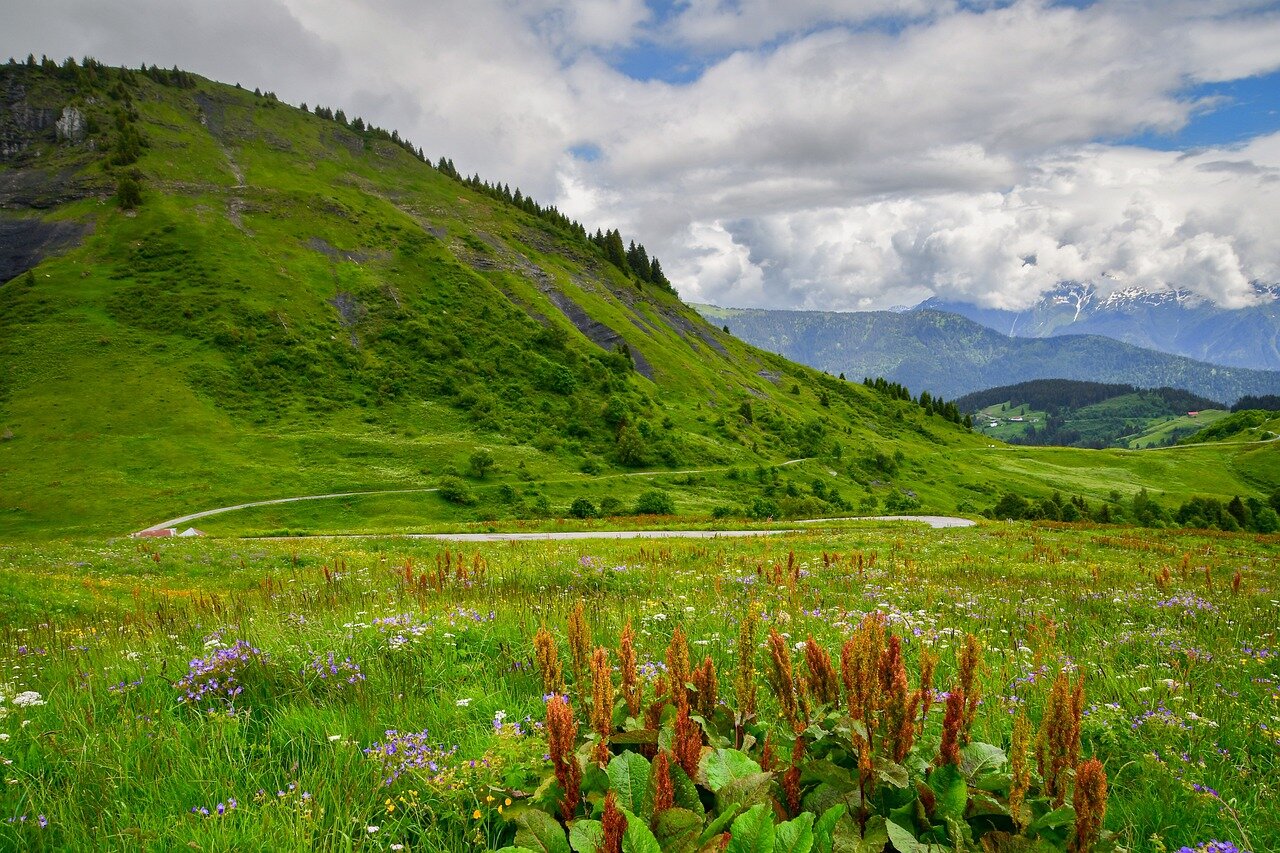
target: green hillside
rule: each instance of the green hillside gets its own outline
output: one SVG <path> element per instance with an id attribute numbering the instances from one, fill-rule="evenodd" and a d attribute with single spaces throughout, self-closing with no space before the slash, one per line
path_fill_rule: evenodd
<path id="1" fill-rule="evenodd" d="M 1138 449 L 1172 445 L 1210 425 L 1229 414 L 1221 403 L 1174 388 L 1141 389 L 1128 385 L 1045 379 L 988 389 L 965 396 L 955 401 L 960 410 L 973 415 L 975 429 L 986 435 L 1011 443 L 1102 448 L 1115 447 Z"/>
<path id="2" fill-rule="evenodd" d="M 1143 486 L 1178 497 L 1269 493 L 1280 481 L 1273 453 L 1243 466 L 1224 454 L 1253 453 L 1253 448 L 1187 448 L 1164 455 L 1041 451 L 1000 447 L 914 405 L 763 352 L 706 323 L 655 277 L 626 272 L 617 254 L 556 213 L 458 177 L 446 159 L 432 166 L 398 136 L 182 73 L 120 71 L 89 64 L 64 68 L 0 67 L 0 329 L 0 537 L 121 534 L 181 514 L 249 501 L 337 492 L 419 490 L 410 494 L 293 504 L 218 517 L 224 531 L 402 529 L 564 517 L 578 498 L 615 516 L 647 509 L 694 517 L 737 515 L 806 517 L 901 509 L 955 512 L 988 506 L 1003 490 L 1105 494 Z M 672 500 L 639 504 L 656 487 Z"/>

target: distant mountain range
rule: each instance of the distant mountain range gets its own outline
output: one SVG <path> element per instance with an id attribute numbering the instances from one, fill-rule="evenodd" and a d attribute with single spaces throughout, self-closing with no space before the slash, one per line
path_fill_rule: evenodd
<path id="1" fill-rule="evenodd" d="M 1087 334 L 1101 335 L 1138 346 L 1226 366 L 1273 370 L 1280 369 L 1280 287 L 1255 283 L 1256 305 L 1239 309 L 1226 309 L 1188 291 L 1149 292 L 1138 289 L 1123 289 L 1105 295 L 1089 284 L 1063 283 L 1024 312 L 984 308 L 966 303 L 933 298 L 918 305 L 915 311 L 943 311 L 960 315 L 1009 336 L 1032 338 Z"/>
<path id="2" fill-rule="evenodd" d="M 925 309 L 902 312 L 831 312 L 730 309 L 696 305 L 701 314 L 747 342 L 817 368 L 855 380 L 878 375 L 903 384 L 916 393 L 922 390 L 950 399 L 979 390 L 1036 379 L 1055 378 L 1126 384 L 1145 388 L 1166 387 L 1179 388 L 1229 404 L 1245 394 L 1269 394 L 1280 388 L 1280 372 L 1221 366 L 1123 343 L 1100 335 L 1060 335 L 1042 338 L 1011 337 L 958 314 Z"/>

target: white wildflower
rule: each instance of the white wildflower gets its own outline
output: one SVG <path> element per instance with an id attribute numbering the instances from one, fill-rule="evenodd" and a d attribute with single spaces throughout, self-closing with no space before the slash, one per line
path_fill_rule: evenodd
<path id="1" fill-rule="evenodd" d="M 46 704 L 40 693 L 35 691 L 25 691 L 14 696 L 11 701 L 14 706 L 21 708 L 38 706 Z"/>

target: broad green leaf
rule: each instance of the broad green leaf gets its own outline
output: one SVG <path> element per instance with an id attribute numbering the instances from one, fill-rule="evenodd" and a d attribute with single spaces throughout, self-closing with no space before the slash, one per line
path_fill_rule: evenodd
<path id="1" fill-rule="evenodd" d="M 838 822 L 833 835 L 833 853 L 882 853 L 889 842 L 884 816 L 874 815 L 868 819 L 865 829 L 860 832 L 857 824 L 850 816 Z"/>
<path id="2" fill-rule="evenodd" d="M 641 754 L 630 752 L 624 752 L 612 758 L 607 767 L 607 773 L 611 789 L 617 798 L 619 807 L 640 814 L 644 813 L 644 802 L 648 792 L 651 772 L 649 763 Z"/>
<path id="3" fill-rule="evenodd" d="M 697 781 L 704 784 L 714 792 L 718 792 L 723 786 L 736 779 L 761 772 L 760 765 L 744 753 L 737 750 L 721 748 L 710 751 L 704 755 L 699 765 Z"/>
<path id="4" fill-rule="evenodd" d="M 610 781 L 606 772 L 593 762 L 589 762 L 583 774 L 580 788 L 582 795 L 597 794 L 604 794 L 610 789 Z"/>
<path id="5" fill-rule="evenodd" d="M 530 810 L 521 814 L 515 819 L 518 829 L 514 840 L 515 846 L 527 848 L 535 853 L 572 853 L 564 830 L 556 820 L 545 812 L 534 810 Z"/>
<path id="6" fill-rule="evenodd" d="M 814 827 L 814 816 L 812 812 L 805 812 L 794 819 L 777 825 L 775 829 L 775 853 L 811 853 L 815 842 Z"/>
<path id="7" fill-rule="evenodd" d="M 569 834 L 569 842 L 574 853 L 596 853 L 603 846 L 603 825 L 601 821 L 590 819 L 578 819 L 571 824 Z"/>
<path id="8" fill-rule="evenodd" d="M 855 812 L 861 805 L 861 793 L 857 788 L 842 790 L 827 783 L 822 783 L 805 795 L 803 801 L 803 807 L 807 810 L 822 813 L 837 805 L 841 805 L 850 813 Z"/>
<path id="9" fill-rule="evenodd" d="M 814 824 L 814 853 L 832 853 L 833 841 L 833 834 L 837 824 L 847 810 L 846 805 L 838 803 L 826 809 Z"/>
<path id="10" fill-rule="evenodd" d="M 909 775 L 907 769 L 898 763 L 886 759 L 876 758 L 874 762 L 874 769 L 880 780 L 896 788 L 906 788 L 909 783 Z"/>
<path id="11" fill-rule="evenodd" d="M 863 832 L 857 849 L 858 853 L 881 853 L 889 842 L 887 827 L 887 822 L 883 816 L 873 815 L 868 820 Z"/>
<path id="12" fill-rule="evenodd" d="M 967 786 L 963 776 L 955 765 L 949 763 L 937 768 L 929 775 L 928 786 L 934 792 L 936 801 L 935 816 L 944 820 L 949 818 L 958 820 L 963 818 L 967 801 Z"/>
<path id="13" fill-rule="evenodd" d="M 1004 751 L 993 745 L 975 741 L 967 745 L 961 752 L 961 771 L 966 778 L 971 778 L 978 774 L 994 771 L 1006 764 L 1008 760 Z"/>
<path id="14" fill-rule="evenodd" d="M 1073 824 L 1075 820 L 1075 813 L 1073 807 L 1069 805 L 1063 805 L 1037 818 L 1028 828 L 1028 833 L 1033 833 L 1048 829 L 1054 829 Z"/>
<path id="15" fill-rule="evenodd" d="M 897 853 L 942 853 L 948 849 L 944 845 L 923 844 L 908 830 L 891 820 L 886 822 L 885 827 L 889 840 L 893 845 Z"/>
<path id="16" fill-rule="evenodd" d="M 737 815 L 740 810 L 735 803 L 733 807 L 725 809 L 708 824 L 699 836 L 699 844 L 704 844 L 713 837 L 723 832 Z"/>
<path id="17" fill-rule="evenodd" d="M 627 809 L 621 809 L 626 820 L 626 827 L 624 831 L 621 845 L 622 853 L 662 853 L 662 849 L 654 835 L 647 825 L 639 816 Z"/>
<path id="18" fill-rule="evenodd" d="M 730 830 L 731 835 L 726 853 L 773 853 L 775 846 L 775 829 L 769 807 L 761 803 L 753 806 L 734 820 Z"/>
<path id="19" fill-rule="evenodd" d="M 765 802 L 771 797 L 772 773 L 758 772 L 727 782 L 716 794 L 717 804 L 722 811 L 732 804 L 737 803 L 746 808 Z"/>
<path id="20" fill-rule="evenodd" d="M 657 815 L 653 827 L 655 836 L 664 853 L 686 853 L 697 850 L 702 826 L 702 818 L 693 812 L 682 808 L 670 808 Z"/>
<path id="21" fill-rule="evenodd" d="M 851 790 L 858 787 L 858 781 L 849 769 L 841 767 L 826 759 L 821 759 L 808 762 L 803 766 L 802 775 L 804 781 L 816 781 L 825 783 L 844 791 Z"/>
<path id="22" fill-rule="evenodd" d="M 673 789 L 674 806 L 690 810 L 700 816 L 704 814 L 705 810 L 700 798 L 695 784 L 678 764 L 672 763 L 670 767 L 670 773 Z"/>

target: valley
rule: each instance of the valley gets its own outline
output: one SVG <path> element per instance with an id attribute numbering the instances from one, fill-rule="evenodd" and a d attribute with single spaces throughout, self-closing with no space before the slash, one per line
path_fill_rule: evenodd
<path id="1" fill-rule="evenodd" d="M 1274 615 L 1280 524 L 1280 420 L 1275 412 L 1226 410 L 1244 395 L 1280 395 L 1280 372 L 1208 364 L 1087 335 L 1016 340 L 945 312 L 771 312 L 687 305 L 637 234 L 580 222 L 494 177 L 460 173 L 451 160 L 335 107 L 298 105 L 184 71 L 32 59 L 0 67 L 0 661 L 0 850 L 418 850 L 505 853 L 949 853 L 975 849 L 1056 853 L 1210 853 L 1208 839 L 1236 838 L 1255 853 L 1280 846 L 1275 802 L 1280 660 Z M 1034 446 L 1046 431 L 1070 446 Z"/>

